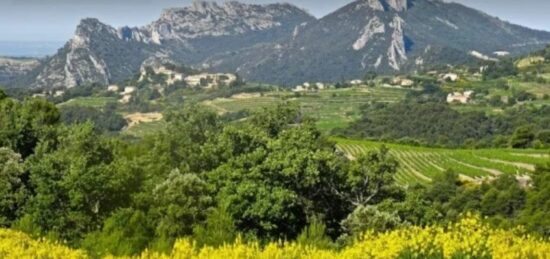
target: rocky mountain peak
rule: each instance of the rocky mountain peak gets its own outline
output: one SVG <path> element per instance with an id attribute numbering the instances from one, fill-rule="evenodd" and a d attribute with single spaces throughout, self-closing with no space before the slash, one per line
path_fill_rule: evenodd
<path id="1" fill-rule="evenodd" d="M 94 18 L 86 18 L 81 20 L 81 21 L 77 27 L 76 32 L 77 33 L 74 34 L 83 36 L 84 35 L 96 34 L 109 33 L 116 33 L 116 30 L 112 27 L 101 22 L 98 19 Z"/>
<path id="2" fill-rule="evenodd" d="M 195 0 L 189 7 L 166 9 L 159 19 L 146 26 L 138 28 L 124 27 L 117 30 L 94 19 L 84 19 L 78 27 L 75 36 L 56 54 L 30 73 L 28 84 L 37 87 L 72 87 L 94 82 L 104 84 L 123 81 L 138 71 L 147 61 L 158 57 L 179 63 L 219 72 L 238 72 L 247 80 L 289 85 L 310 81 L 330 81 L 360 77 L 367 71 L 375 71 L 379 73 L 397 73 L 426 68 L 423 64 L 456 64 L 472 60 L 472 53 L 489 56 L 496 51 L 506 51 L 512 54 L 521 54 L 550 42 L 550 33 L 533 30 L 510 24 L 462 5 L 438 0 L 357 0 L 320 19 L 316 19 L 305 11 L 290 4 L 276 4 L 264 5 L 229 2 L 220 3 Z"/>
<path id="3" fill-rule="evenodd" d="M 357 3 L 358 8 L 365 6 L 368 6 L 371 10 L 378 11 L 393 11 L 400 12 L 408 10 L 409 5 L 409 1 L 407 0 L 358 0 Z"/>
<path id="4" fill-rule="evenodd" d="M 408 0 L 385 0 L 387 4 L 388 5 L 394 10 L 398 12 L 406 11 L 408 8 Z"/>
<path id="5" fill-rule="evenodd" d="M 311 15 L 295 6 L 288 4 L 278 4 L 264 5 L 246 4 L 233 1 L 222 4 L 206 1 L 194 1 L 192 5 L 184 8 L 171 8 L 164 11 L 160 19 L 149 26 L 152 36 L 158 36 L 158 40 L 180 38 L 192 39 L 210 36 L 217 36 L 238 35 L 253 31 L 261 31 L 283 26 L 289 17 L 301 17 L 302 20 L 314 19 Z"/>

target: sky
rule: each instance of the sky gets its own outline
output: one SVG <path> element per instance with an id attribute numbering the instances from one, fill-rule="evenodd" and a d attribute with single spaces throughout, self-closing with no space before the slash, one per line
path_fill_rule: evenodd
<path id="1" fill-rule="evenodd" d="M 163 9 L 169 7 L 180 7 L 190 4 L 191 0 L 0 0 L 0 41 L 33 42 L 37 41 L 46 42 L 64 42 L 71 37 L 80 19 L 87 17 L 95 17 L 106 23 L 117 27 L 125 25 L 136 26 L 145 25 L 158 18 Z M 512 22 L 533 28 L 541 29 L 550 31 L 550 16 L 548 12 L 550 8 L 550 0 L 452 0 L 484 11 L 490 14 Z M 321 17 L 343 6 L 353 0 L 281 0 L 292 3 L 305 9 L 317 17 Z M 273 3 L 279 0 L 240 0 L 249 3 Z"/>

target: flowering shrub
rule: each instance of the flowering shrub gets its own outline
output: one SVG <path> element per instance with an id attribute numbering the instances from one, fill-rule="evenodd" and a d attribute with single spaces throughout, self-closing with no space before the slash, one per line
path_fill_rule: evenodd
<path id="1" fill-rule="evenodd" d="M 0 229 L 0 258 L 4 258 L 8 259 L 15 258 L 35 258 L 46 259 L 69 258 L 73 259 L 88 258 L 85 252 L 68 248 L 68 247 L 50 242 L 44 239 L 36 240 L 33 239 L 27 235 L 22 233 L 10 230 Z"/>
<path id="2" fill-rule="evenodd" d="M 292 242 L 286 243 L 272 243 L 262 247 L 257 244 L 246 244 L 239 240 L 234 243 L 217 248 L 207 247 L 199 248 L 191 241 L 185 238 L 177 241 L 170 255 L 147 251 L 134 258 L 162 259 L 175 258 L 217 258 L 221 259 L 240 258 L 262 259 L 305 258 L 317 259 L 330 258 L 505 258 L 550 258 L 550 242 L 531 236 L 522 234 L 521 228 L 513 231 L 493 229 L 483 224 L 479 217 L 469 216 L 454 224 L 444 227 L 409 227 L 384 233 L 378 233 L 368 232 L 353 244 L 340 250 L 324 250 L 309 246 L 303 246 Z M 87 258 L 82 251 L 74 250 L 43 240 L 33 240 L 23 234 L 8 230 L 0 230 L 0 258 Z"/>

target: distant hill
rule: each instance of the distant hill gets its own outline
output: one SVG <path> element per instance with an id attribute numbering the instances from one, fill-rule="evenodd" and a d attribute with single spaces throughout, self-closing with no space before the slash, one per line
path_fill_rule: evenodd
<path id="1" fill-rule="evenodd" d="M 27 58 L 14 58 L 0 57 L 0 85 L 8 84 L 17 78 L 26 74 L 40 65 L 40 63 L 37 59 Z"/>
<path id="2" fill-rule="evenodd" d="M 234 2 L 218 3 L 195 1 L 190 7 L 167 9 L 158 20 L 145 27 L 137 28 L 124 27 L 116 29 L 95 19 L 86 19 L 79 25 L 73 38 L 55 55 L 17 82 L 20 86 L 45 87 L 72 87 L 93 82 L 106 84 L 121 81 L 137 73 L 144 62 L 154 59 L 169 59 L 199 68 L 220 72 L 237 72 L 247 80 L 288 85 L 309 81 L 334 81 L 360 77 L 368 71 L 375 71 L 379 73 L 403 73 L 437 64 L 457 64 L 479 59 L 493 59 L 499 56 L 523 54 L 539 48 L 550 41 L 550 33 L 526 28 L 508 23 L 462 5 L 434 0 L 358 0 L 320 19 L 316 19 L 301 9 L 290 4 L 250 5 Z"/>

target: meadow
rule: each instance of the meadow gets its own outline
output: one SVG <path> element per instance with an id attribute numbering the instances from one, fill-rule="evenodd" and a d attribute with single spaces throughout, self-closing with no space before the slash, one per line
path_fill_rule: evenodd
<path id="1" fill-rule="evenodd" d="M 480 182 L 486 179 L 504 174 L 515 175 L 519 177 L 524 177 L 535 171 L 538 165 L 544 165 L 550 158 L 550 150 L 506 149 L 452 149 L 421 147 L 362 140 L 352 140 L 341 138 L 333 138 L 337 143 L 338 148 L 350 158 L 355 158 L 360 155 L 379 148 L 384 145 L 390 149 L 390 153 L 399 161 L 400 166 L 396 179 L 398 183 L 405 186 L 417 183 L 422 184 L 429 184 L 435 176 L 451 170 L 459 174 L 464 181 Z"/>
<path id="2" fill-rule="evenodd" d="M 117 102 L 117 98 L 113 97 L 77 97 L 65 102 L 58 105 L 59 107 L 66 106 L 81 106 L 85 107 L 102 108 L 109 103 L 115 103 Z"/>

